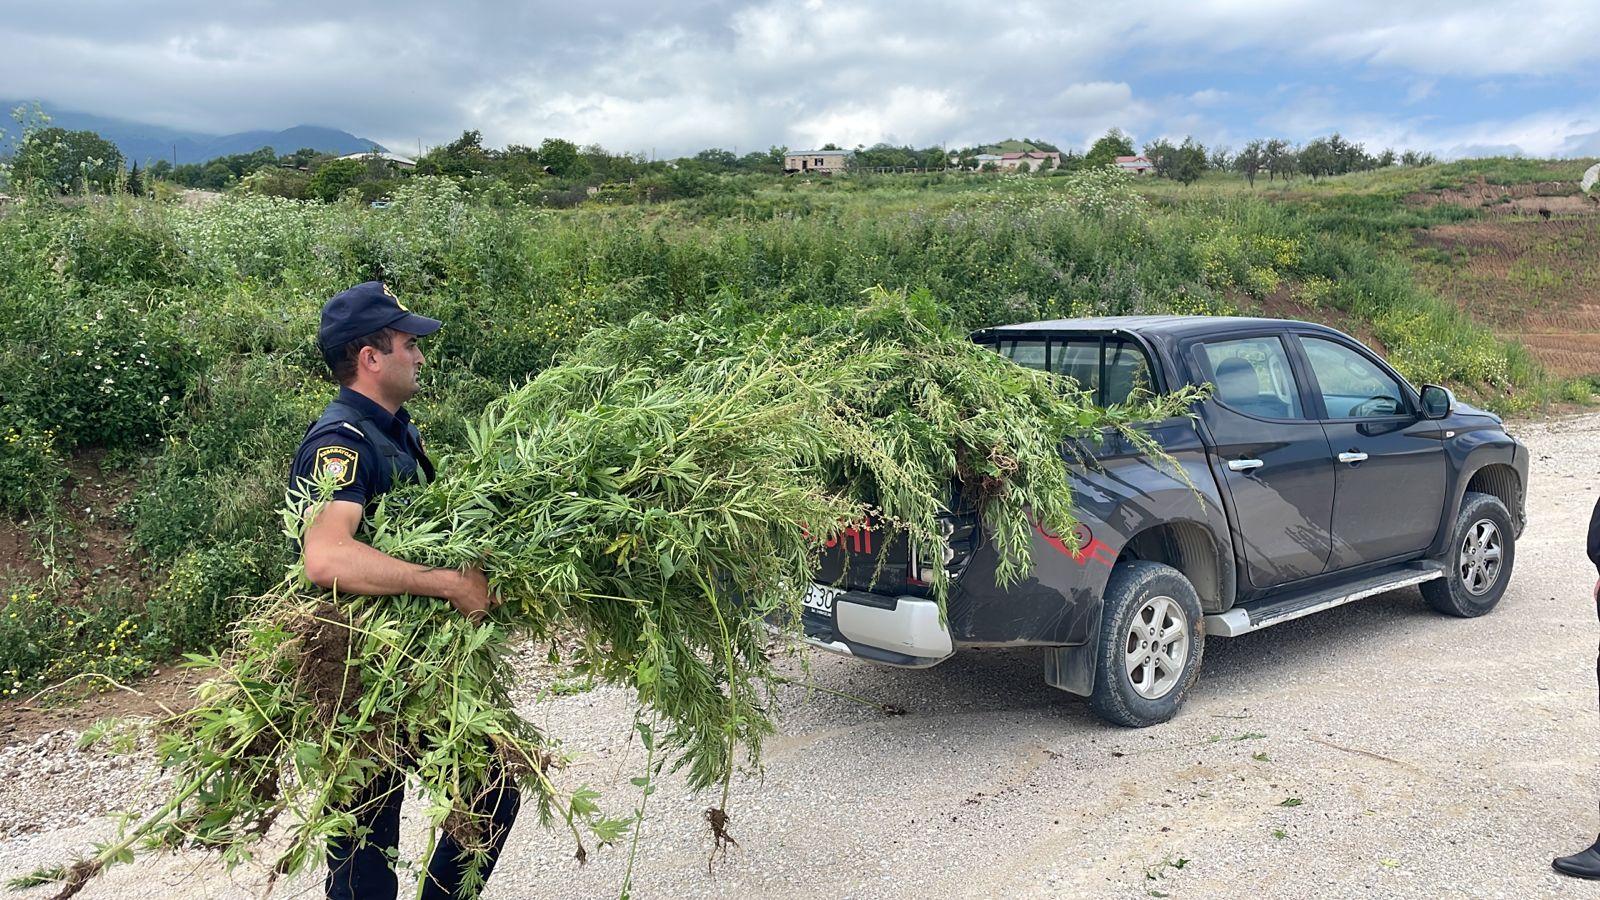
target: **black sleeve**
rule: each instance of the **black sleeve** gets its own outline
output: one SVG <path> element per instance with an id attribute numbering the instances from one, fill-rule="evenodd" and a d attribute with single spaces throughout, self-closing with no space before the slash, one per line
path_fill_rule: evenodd
<path id="1" fill-rule="evenodd" d="M 1587 536 L 1587 554 L 1592 563 L 1596 566 L 1598 572 L 1600 572 L 1600 500 L 1598 500 L 1592 513 Z"/>
<path id="2" fill-rule="evenodd" d="M 341 432 L 333 432 L 306 441 L 298 450 L 290 472 L 289 484 L 292 503 L 297 492 L 306 490 L 313 499 L 317 498 L 321 480 L 326 478 L 332 481 L 334 489 L 330 499 L 356 502 L 364 506 L 380 492 L 378 481 L 378 454 L 366 440 Z"/>

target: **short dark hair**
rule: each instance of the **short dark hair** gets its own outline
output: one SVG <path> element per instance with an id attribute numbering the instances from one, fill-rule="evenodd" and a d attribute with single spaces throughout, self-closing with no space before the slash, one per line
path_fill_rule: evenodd
<path id="1" fill-rule="evenodd" d="M 361 350 L 370 346 L 385 354 L 392 352 L 394 339 L 400 333 L 390 328 L 383 328 L 376 332 L 350 341 L 332 355 L 330 365 L 334 380 L 342 386 L 349 386 L 353 381 L 357 372 L 358 361 Z"/>

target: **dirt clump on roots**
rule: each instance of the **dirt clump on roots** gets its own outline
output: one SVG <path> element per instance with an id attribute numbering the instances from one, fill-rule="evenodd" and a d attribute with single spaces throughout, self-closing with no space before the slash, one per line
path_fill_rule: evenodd
<path id="1" fill-rule="evenodd" d="M 84 860 L 75 863 L 66 870 L 63 887 L 51 900 L 67 900 L 80 892 L 94 876 L 98 874 L 102 866 L 98 862 L 91 860 Z"/>
<path id="2" fill-rule="evenodd" d="M 714 842 L 711 857 L 713 861 L 720 854 L 725 855 L 728 846 L 736 847 L 740 846 L 727 829 L 731 818 L 724 808 L 716 807 L 709 807 L 704 811 L 704 816 L 712 832 Z M 710 864 L 708 860 L 708 870 Z"/>
<path id="3" fill-rule="evenodd" d="M 294 680 L 300 691 L 314 704 L 320 721 L 330 725 L 337 720 L 338 715 L 351 709 L 360 697 L 359 675 L 355 684 L 351 684 L 352 667 L 348 663 L 352 636 L 348 617 L 333 603 L 325 602 L 312 606 L 288 625 L 297 647 L 299 656 Z"/>

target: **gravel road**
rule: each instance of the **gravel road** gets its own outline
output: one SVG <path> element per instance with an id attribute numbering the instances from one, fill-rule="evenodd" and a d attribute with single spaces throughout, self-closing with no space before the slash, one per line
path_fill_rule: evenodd
<path id="1" fill-rule="evenodd" d="M 1600 630 L 1590 596 L 1595 577 L 1583 554 L 1583 533 L 1596 493 L 1600 414 L 1513 427 L 1533 451 L 1529 520 L 1509 590 L 1495 614 L 1467 622 L 1429 612 L 1413 587 L 1205 648 L 1205 672 L 1179 718 L 1138 732 L 1103 725 L 1080 700 L 1044 686 L 1037 654 L 1019 651 L 973 653 L 920 673 L 879 668 L 819 653 L 808 655 L 814 683 L 898 704 L 909 712 L 894 718 L 820 692 L 785 689 L 780 726 L 761 775 L 736 780 L 729 805 L 737 846 L 708 870 L 709 838 L 701 812 L 717 798 L 691 795 L 671 779 L 653 796 L 636 863 L 635 898 L 784 896 L 895 897 L 1600 897 L 1600 887 L 1555 875 L 1548 860 L 1587 845 L 1600 827 L 1594 651 Z M 151 802 L 151 770 L 143 758 L 71 753 L 72 732 L 58 732 L 0 749 L 0 877 L 7 878 L 80 850 L 112 833 L 108 810 Z M 580 756 L 562 778 L 597 786 L 618 812 L 637 801 L 628 781 L 644 768 L 625 693 L 607 689 L 540 700 L 530 682 L 522 707 Z M 580 868 L 569 842 L 541 829 L 530 815 L 517 827 L 486 898 L 587 898 L 618 895 L 627 848 L 598 851 Z M 221 898 L 261 896 L 266 878 L 260 866 L 225 872 L 203 853 L 184 853 L 116 868 L 82 897 Z M 415 855 L 423 842 L 418 803 L 410 803 L 403 851 Z M 275 897 L 317 896 L 320 876 L 277 884 Z"/>

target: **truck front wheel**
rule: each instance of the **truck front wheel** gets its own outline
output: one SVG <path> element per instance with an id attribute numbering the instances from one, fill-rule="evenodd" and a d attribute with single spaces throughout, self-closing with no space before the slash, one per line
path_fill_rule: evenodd
<path id="1" fill-rule="evenodd" d="M 1110 722 L 1129 727 L 1144 727 L 1164 722 L 1175 715 L 1200 669 L 1204 638 L 1204 619 L 1197 595 L 1187 577 L 1169 565 L 1137 560 L 1123 560 L 1113 570 L 1105 592 L 1096 664 L 1095 686 L 1088 700 L 1097 713 Z"/>
<path id="2" fill-rule="evenodd" d="M 1420 584 L 1420 590 L 1429 605 L 1439 612 L 1460 617 L 1476 617 L 1487 613 L 1497 605 L 1509 581 L 1515 556 L 1515 535 L 1510 514 L 1503 503 L 1493 495 L 1476 492 L 1466 492 L 1454 524 L 1444 577 Z"/>

